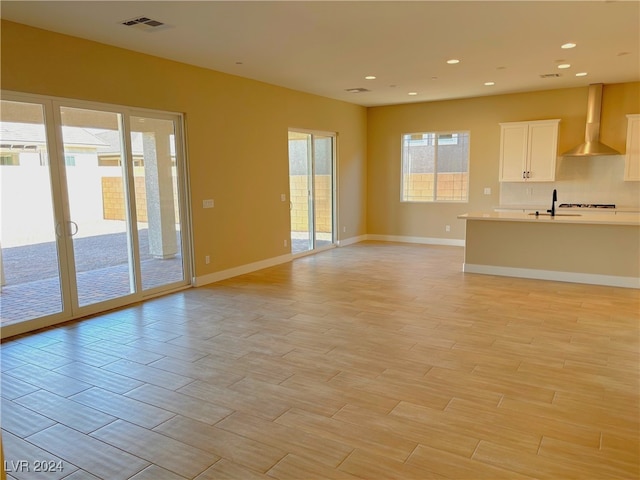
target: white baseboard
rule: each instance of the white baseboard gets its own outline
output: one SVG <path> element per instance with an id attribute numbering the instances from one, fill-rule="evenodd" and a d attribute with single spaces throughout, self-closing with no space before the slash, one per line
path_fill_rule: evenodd
<path id="1" fill-rule="evenodd" d="M 465 263 L 462 270 L 467 273 L 474 273 L 503 276 L 556 281 L 598 285 L 640 289 L 640 278 L 571 272 L 554 271 L 496 266 L 469 264 Z"/>
<path id="2" fill-rule="evenodd" d="M 465 243 L 465 239 L 452 239 L 429 237 L 400 236 L 394 235 L 367 234 L 367 240 L 369 240 L 409 243 L 454 246 L 460 246 L 464 247 Z"/>
<path id="3" fill-rule="evenodd" d="M 359 235 L 361 236 L 351 237 L 347 238 L 343 240 L 339 240 L 337 243 L 338 246 L 341 247 L 347 246 L 367 240 L 367 235 Z"/>
<path id="4" fill-rule="evenodd" d="M 198 287 L 230 278 L 241 275 L 289 262 L 293 259 L 291 254 L 287 254 L 281 256 L 275 257 L 260 261 L 235 267 L 233 268 L 194 278 L 194 286 Z"/>

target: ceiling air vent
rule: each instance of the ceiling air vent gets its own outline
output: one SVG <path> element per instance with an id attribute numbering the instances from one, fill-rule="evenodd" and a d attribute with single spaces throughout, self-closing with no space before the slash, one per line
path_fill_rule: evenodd
<path id="1" fill-rule="evenodd" d="M 120 22 L 122 25 L 135 28 L 142 31 L 151 32 L 165 29 L 170 27 L 170 26 L 162 22 L 143 16 L 141 16 Z"/>
<path id="2" fill-rule="evenodd" d="M 549 73 L 545 74 L 541 74 L 540 77 L 541 78 L 557 78 L 561 77 L 561 74 L 559 73 Z"/>
<path id="3" fill-rule="evenodd" d="M 365 88 L 359 87 L 357 88 L 352 88 L 346 89 L 347 92 L 352 93 L 360 93 L 367 92 L 371 91 Z"/>

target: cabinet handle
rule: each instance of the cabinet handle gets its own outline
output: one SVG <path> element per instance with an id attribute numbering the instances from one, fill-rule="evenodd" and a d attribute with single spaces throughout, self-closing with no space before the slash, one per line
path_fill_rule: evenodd
<path id="1" fill-rule="evenodd" d="M 530 178 L 530 171 L 527 171 L 526 174 L 526 178 Z"/>
<path id="2" fill-rule="evenodd" d="M 523 171 L 522 178 L 525 179 L 526 177 L 526 171 Z"/>

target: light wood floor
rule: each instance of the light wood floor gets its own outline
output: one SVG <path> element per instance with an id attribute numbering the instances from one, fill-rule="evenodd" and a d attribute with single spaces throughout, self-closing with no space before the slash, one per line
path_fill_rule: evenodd
<path id="1" fill-rule="evenodd" d="M 2 343 L 2 427 L 6 461 L 10 470 L 26 460 L 32 472 L 9 471 L 10 478 L 141 479 L 459 479 L 637 479 L 639 475 L 639 294 L 637 290 L 486 276 L 461 273 L 462 248 L 366 242 L 299 259 L 291 263 L 165 297 Z M 36 461 L 52 461 L 56 471 L 38 477 L 33 471 Z"/>

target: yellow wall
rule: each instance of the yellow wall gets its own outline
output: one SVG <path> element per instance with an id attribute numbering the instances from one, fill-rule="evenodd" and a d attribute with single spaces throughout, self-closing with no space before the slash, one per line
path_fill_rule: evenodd
<path id="1" fill-rule="evenodd" d="M 341 239 L 368 234 L 464 239 L 464 223 L 456 218 L 460 213 L 490 209 L 499 203 L 498 175 L 500 122 L 560 118 L 559 153 L 583 141 L 586 112 L 587 87 L 371 108 L 353 105 L 46 31 L 2 21 L 2 89 L 181 112 L 186 118 L 196 275 L 201 276 L 289 253 L 282 241 L 289 238 L 289 201 L 281 202 L 280 194 L 289 192 L 287 133 L 288 127 L 338 132 L 338 234 Z M 403 132 L 466 130 L 471 133 L 469 203 L 400 203 L 400 142 Z M 625 151 L 626 113 L 640 113 L 640 82 L 604 86 L 601 139 L 621 152 Z M 202 199 L 215 199 L 215 209 L 202 209 Z M 211 255 L 212 264 L 204 265 L 204 255 Z M 484 187 L 491 187 L 493 195 L 483 195 Z M 445 225 L 451 225 L 451 232 L 445 232 Z"/>
<path id="2" fill-rule="evenodd" d="M 367 229 L 369 234 L 459 239 L 464 238 L 464 223 L 456 219 L 457 215 L 471 211 L 490 210 L 499 204 L 499 185 L 498 181 L 500 122 L 561 118 L 557 152 L 563 152 L 584 141 L 588 87 L 584 87 L 446 101 L 368 108 L 368 165 L 367 169 L 368 189 Z M 470 131 L 470 180 L 469 203 L 400 203 L 401 147 L 401 135 L 405 133 L 449 130 Z M 640 83 L 604 85 L 603 94 L 601 140 L 622 153 L 626 147 L 626 114 L 640 112 Z M 483 195 L 484 187 L 491 187 L 492 195 Z M 451 232 L 445 232 L 445 225 L 451 225 Z"/>
<path id="3" fill-rule="evenodd" d="M 341 239 L 366 234 L 366 108 L 262 83 L 10 22 L 2 21 L 1 40 L 2 89 L 185 113 L 194 240 L 195 274 L 201 276 L 289 253 L 282 240 L 289 239 L 289 201 L 281 202 L 280 195 L 288 192 L 288 127 L 338 132 L 338 162 L 337 172 L 339 233 Z M 204 210 L 201 204 L 203 199 L 214 199 L 216 208 Z M 211 264 L 205 266 L 204 255 L 211 255 Z"/>

